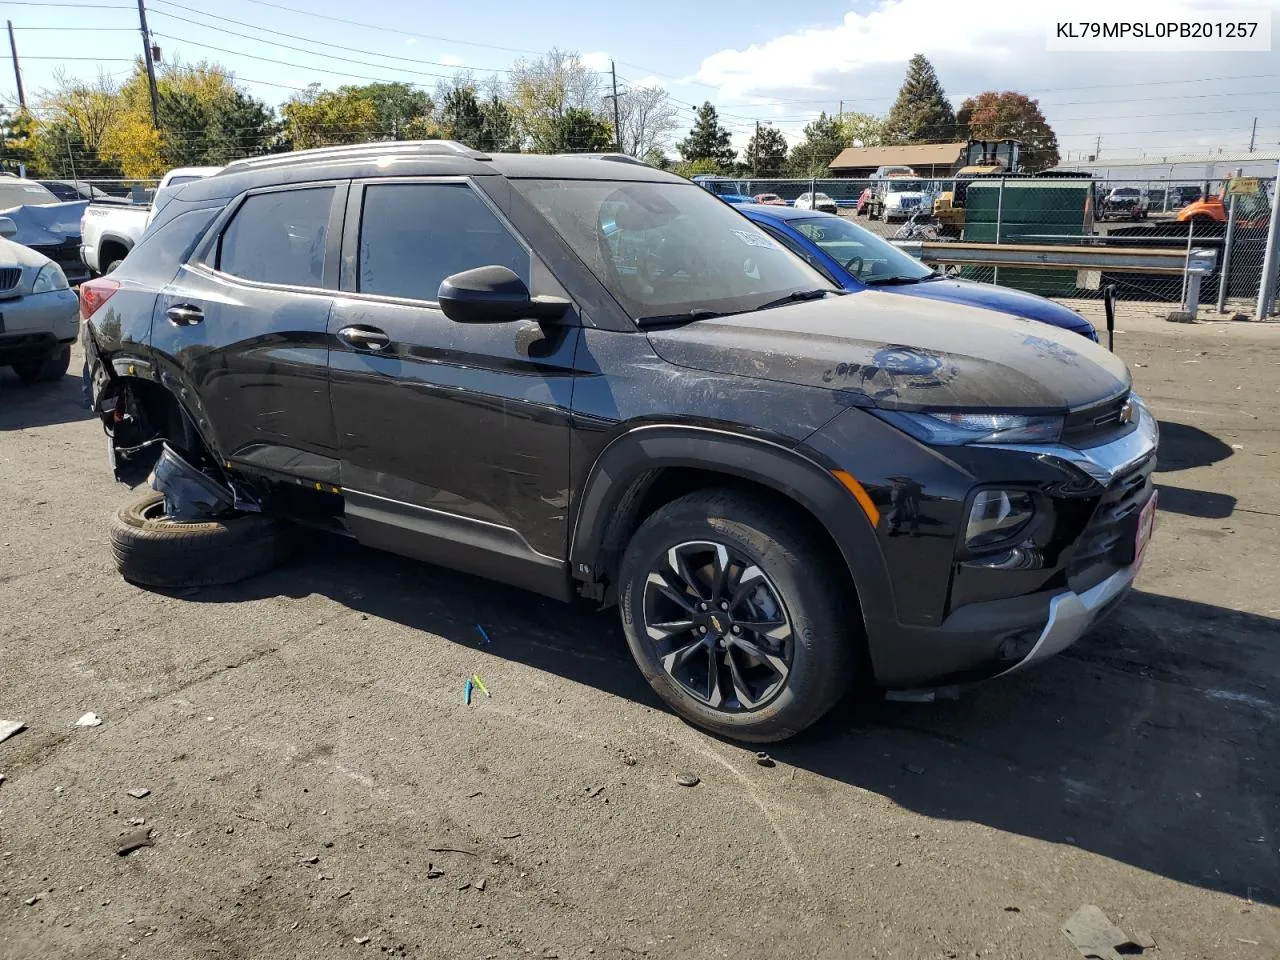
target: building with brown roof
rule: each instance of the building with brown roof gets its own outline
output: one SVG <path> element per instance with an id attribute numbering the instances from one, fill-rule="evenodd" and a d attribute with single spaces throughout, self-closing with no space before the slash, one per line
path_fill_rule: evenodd
<path id="1" fill-rule="evenodd" d="M 881 166 L 896 165 L 910 166 L 918 175 L 928 178 L 951 176 L 964 165 L 965 142 L 936 144 L 909 144 L 875 147 L 850 147 L 845 149 L 830 162 L 829 169 L 832 175 L 837 177 L 862 178 L 870 176 Z"/>

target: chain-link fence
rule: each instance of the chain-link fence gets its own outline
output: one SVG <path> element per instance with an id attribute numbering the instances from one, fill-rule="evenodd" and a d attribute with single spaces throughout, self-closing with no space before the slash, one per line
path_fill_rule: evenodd
<path id="1" fill-rule="evenodd" d="M 1060 245 L 1117 251 L 1182 251 L 1190 263 L 1192 251 L 1213 251 L 1213 268 L 1201 277 L 1199 299 L 1202 309 L 1254 316 L 1259 297 L 1275 179 L 1253 179 L 1243 184 L 1254 191 L 1231 195 L 1227 180 L 1105 180 L 1082 176 L 985 176 L 969 179 L 724 179 L 712 185 L 714 192 L 741 194 L 766 202 L 832 209 L 889 239 L 938 239 L 958 242 L 1042 247 Z M 1058 269 L 977 262 L 951 267 L 949 272 L 981 282 L 991 282 L 1054 298 L 1097 298 L 1113 286 L 1119 299 L 1176 305 L 1187 301 L 1187 272 L 1144 271 L 1118 258 L 1115 264 L 1087 269 Z M 1042 251 L 1027 256 L 1048 261 L 1052 255 Z M 1007 262 L 1013 251 L 992 258 Z"/>

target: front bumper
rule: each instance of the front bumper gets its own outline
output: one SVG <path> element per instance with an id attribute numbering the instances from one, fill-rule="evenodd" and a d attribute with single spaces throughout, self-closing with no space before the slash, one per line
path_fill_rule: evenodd
<path id="1" fill-rule="evenodd" d="M 0 365 L 32 359 L 49 353 L 59 345 L 76 339 L 79 327 L 79 304 L 77 295 L 70 289 L 24 296 L 0 301 Z"/>

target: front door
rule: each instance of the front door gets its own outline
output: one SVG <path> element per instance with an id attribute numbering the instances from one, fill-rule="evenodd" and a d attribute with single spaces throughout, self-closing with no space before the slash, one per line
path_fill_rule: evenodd
<path id="1" fill-rule="evenodd" d="M 344 230 L 342 291 L 329 320 L 332 407 L 340 448 L 342 481 L 348 527 L 366 543 L 551 593 L 564 592 L 569 494 L 569 417 L 579 328 L 576 310 L 552 326 L 534 323 L 460 324 L 445 318 L 436 301 L 440 281 L 456 272 L 497 263 L 515 271 L 535 294 L 566 295 L 489 199 L 467 180 L 435 180 L 353 182 Z"/>

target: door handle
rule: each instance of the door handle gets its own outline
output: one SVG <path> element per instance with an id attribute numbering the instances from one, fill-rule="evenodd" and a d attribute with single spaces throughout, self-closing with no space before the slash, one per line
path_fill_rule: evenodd
<path id="1" fill-rule="evenodd" d="M 338 337 L 351 346 L 360 349 L 379 351 L 390 345 L 390 337 L 383 331 L 377 328 L 360 326 L 348 326 L 341 328 L 338 332 Z"/>
<path id="2" fill-rule="evenodd" d="M 167 308 L 166 316 L 170 323 L 176 326 L 192 326 L 201 323 L 204 318 L 203 311 L 197 306 L 189 304 L 178 304 Z"/>

